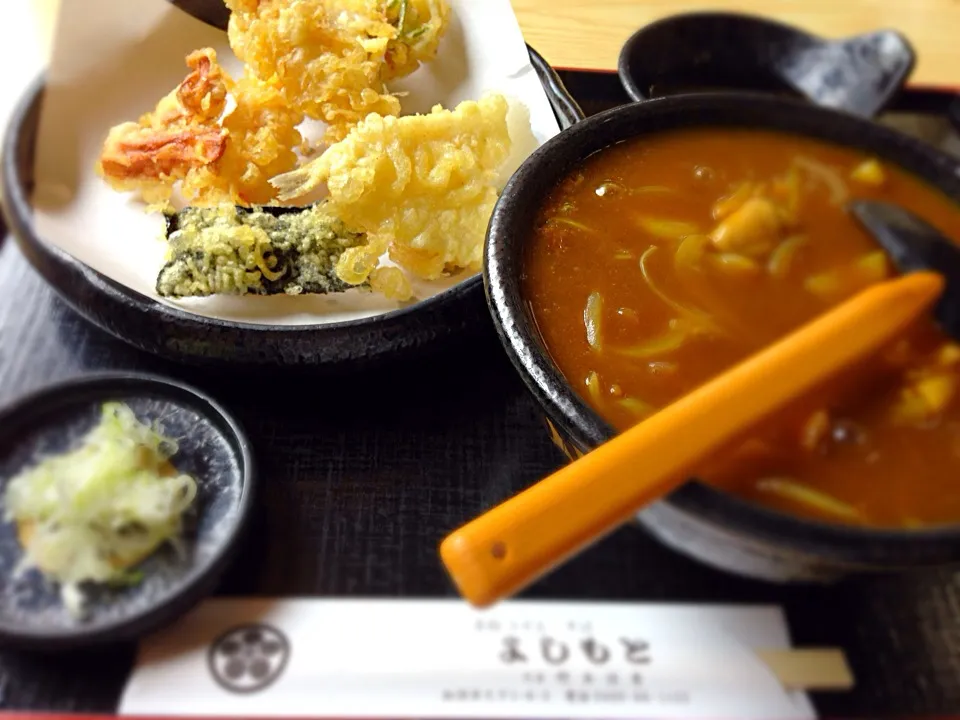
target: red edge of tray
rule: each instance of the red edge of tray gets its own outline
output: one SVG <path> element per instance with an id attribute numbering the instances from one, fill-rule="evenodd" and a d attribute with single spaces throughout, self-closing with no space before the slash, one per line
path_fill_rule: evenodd
<path id="1" fill-rule="evenodd" d="M 185 720 L 290 720 L 290 716 L 273 718 L 224 714 L 220 716 L 208 715 L 204 716 L 168 715 L 119 715 L 79 713 L 40 713 L 20 711 L 0 711 L 0 719 L 19 720 Z M 353 717 L 349 718 L 339 718 L 335 716 L 316 716 L 313 720 L 409 720 L 402 715 L 395 718 L 380 716 L 373 716 L 362 718 Z M 299 718 L 299 720 L 311 720 L 310 718 Z M 532 717 L 524 720 L 537 720 Z"/>
<path id="2" fill-rule="evenodd" d="M 955 94 L 960 94 L 960 84 L 956 85 L 940 85 L 929 83 L 908 82 L 905 87 L 907 90 L 928 91 L 932 91 Z M 581 68 L 569 66 L 556 65 L 550 64 L 555 70 L 565 72 L 593 73 L 597 74 L 616 75 L 618 71 L 616 69 L 596 68 Z M 956 717 L 960 718 L 960 714 Z"/>

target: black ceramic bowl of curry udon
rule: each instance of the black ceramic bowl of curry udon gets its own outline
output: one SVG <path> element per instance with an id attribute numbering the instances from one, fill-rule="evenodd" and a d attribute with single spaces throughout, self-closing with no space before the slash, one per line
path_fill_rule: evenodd
<path id="1" fill-rule="evenodd" d="M 741 128 L 784 132 L 862 151 L 920 178 L 949 197 L 960 198 L 960 163 L 912 138 L 857 117 L 790 99 L 743 93 L 678 95 L 624 106 L 588 118 L 548 142 L 526 161 L 504 189 L 489 225 L 485 253 L 484 280 L 490 312 L 509 357 L 545 413 L 552 439 L 570 458 L 583 454 L 614 436 L 616 430 L 590 407 L 572 388 L 549 353 L 523 290 L 525 246 L 551 190 L 589 157 L 619 143 L 669 130 L 707 128 Z M 755 504 L 692 479 L 677 491 L 639 513 L 638 522 L 662 542 L 680 552 L 725 571 L 773 581 L 830 581 L 851 573 L 901 571 L 960 562 L 960 525 L 941 525 L 931 529 L 899 530 L 829 523 L 787 514 Z"/>

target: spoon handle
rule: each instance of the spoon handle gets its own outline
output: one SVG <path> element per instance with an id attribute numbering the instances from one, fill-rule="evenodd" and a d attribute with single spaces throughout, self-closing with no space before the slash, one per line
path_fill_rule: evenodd
<path id="1" fill-rule="evenodd" d="M 475 606 L 487 606 L 519 590 L 628 520 L 639 510 L 684 483 L 697 463 L 746 433 L 772 413 L 890 341 L 933 304 L 945 288 L 942 276 L 931 272 L 919 272 L 874 285 L 562 469 L 453 532 L 440 544 L 441 559 L 462 595 Z"/>

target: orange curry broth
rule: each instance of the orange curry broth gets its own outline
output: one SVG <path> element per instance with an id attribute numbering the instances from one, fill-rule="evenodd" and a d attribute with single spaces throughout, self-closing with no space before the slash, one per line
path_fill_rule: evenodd
<path id="1" fill-rule="evenodd" d="M 524 290 L 547 348 L 564 376 L 596 411 L 618 429 L 625 429 L 866 286 L 896 272 L 872 240 L 843 209 L 843 201 L 857 197 L 894 201 L 915 212 L 954 238 L 960 238 L 960 208 L 921 181 L 886 163 L 863 167 L 864 154 L 809 139 L 770 132 L 711 129 L 674 131 L 618 145 L 594 156 L 552 192 L 542 211 L 525 258 Z M 908 337 L 759 430 L 755 439 L 703 467 L 698 474 L 752 500 L 801 516 L 863 525 L 911 527 L 960 521 L 960 403 L 956 399 L 960 352 L 927 318 Z M 710 235 L 720 223 L 713 214 L 717 201 L 730 218 L 749 196 L 769 200 L 782 214 L 776 231 L 744 233 L 745 244 L 722 256 Z M 599 351 L 589 344 L 584 314 L 599 322 Z M 640 267 L 644 254 L 647 273 L 661 295 L 652 291 Z M 586 310 L 593 292 L 603 306 Z M 775 254 L 789 240 L 794 247 Z M 632 347 L 639 358 L 622 354 Z M 855 180 L 854 169 L 867 172 Z"/>

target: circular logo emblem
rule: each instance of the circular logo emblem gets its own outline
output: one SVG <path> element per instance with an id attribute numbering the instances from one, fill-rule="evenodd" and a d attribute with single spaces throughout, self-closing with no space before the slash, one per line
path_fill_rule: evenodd
<path id="1" fill-rule="evenodd" d="M 264 689 L 271 685 L 279 678 L 286 666 L 290 656 L 290 643 L 281 631 L 271 626 L 260 624 L 250 624 L 231 629 L 214 641 L 208 652 L 208 666 L 213 677 L 220 686 L 233 693 L 253 693 Z"/>

